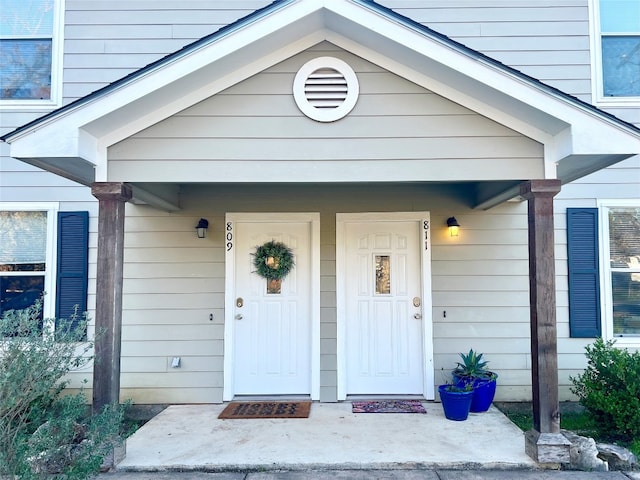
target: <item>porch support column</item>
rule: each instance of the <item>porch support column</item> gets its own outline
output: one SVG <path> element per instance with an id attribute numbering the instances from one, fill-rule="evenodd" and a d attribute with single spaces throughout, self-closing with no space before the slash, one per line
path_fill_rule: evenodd
<path id="1" fill-rule="evenodd" d="M 525 434 L 525 452 L 539 463 L 568 463 L 570 459 L 570 443 L 560 432 L 557 349 L 556 304 L 553 205 L 553 198 L 561 189 L 560 180 L 532 180 L 520 184 L 520 195 L 528 201 L 528 230 L 531 340 L 533 408 L 533 429 Z"/>
<path id="2" fill-rule="evenodd" d="M 123 183 L 109 182 L 92 183 L 92 193 L 99 202 L 97 267 L 95 320 L 96 324 L 95 355 L 93 373 L 93 412 L 98 413 L 107 404 L 119 402 L 121 345 L 123 263 L 125 203 L 132 198 L 131 186 Z"/>

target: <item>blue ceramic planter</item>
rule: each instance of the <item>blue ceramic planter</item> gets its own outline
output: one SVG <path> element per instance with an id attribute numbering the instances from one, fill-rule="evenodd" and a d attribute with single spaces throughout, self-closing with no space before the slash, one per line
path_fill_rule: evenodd
<path id="1" fill-rule="evenodd" d="M 471 412 L 484 412 L 488 410 L 492 403 L 494 398 L 497 384 L 496 379 L 486 380 L 478 379 L 474 384 L 474 393 L 472 402 L 470 408 Z"/>
<path id="2" fill-rule="evenodd" d="M 447 419 L 455 421 L 463 421 L 467 419 L 469 414 L 470 409 L 473 398 L 473 390 L 465 391 L 450 391 L 446 389 L 450 386 L 448 385 L 440 385 L 438 388 L 444 412 Z"/>
<path id="3" fill-rule="evenodd" d="M 477 378 L 473 379 L 473 399 L 471 404 L 470 411 L 475 413 L 484 412 L 488 410 L 492 403 L 495 395 L 498 374 L 493 373 L 494 379 L 489 379 Z M 454 374 L 454 381 L 456 385 L 462 386 L 469 381 Z"/>

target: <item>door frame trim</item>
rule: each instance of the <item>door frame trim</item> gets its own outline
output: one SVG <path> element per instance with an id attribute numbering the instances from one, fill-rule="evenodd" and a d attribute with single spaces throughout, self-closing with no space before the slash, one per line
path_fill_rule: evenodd
<path id="1" fill-rule="evenodd" d="M 235 244 L 234 229 L 234 222 L 271 223 L 293 223 L 306 222 L 310 224 L 311 248 L 310 256 L 311 268 L 310 294 L 311 334 L 311 360 L 310 364 L 311 400 L 319 400 L 320 394 L 320 214 L 316 212 L 294 213 L 273 213 L 255 212 L 241 213 L 227 212 L 225 216 L 224 231 L 225 271 L 225 303 L 224 326 L 224 350 L 223 401 L 232 401 L 234 396 L 233 374 L 234 322 L 233 316 L 235 301 L 233 287 L 235 283 L 235 252 L 232 248 Z"/>
<path id="2" fill-rule="evenodd" d="M 427 248 L 420 248 L 421 266 L 420 270 L 422 295 L 422 339 L 423 361 L 423 395 L 428 400 L 435 400 L 434 364 L 432 303 L 431 262 L 431 245 L 430 212 L 374 212 L 352 213 L 336 213 L 336 276 L 337 352 L 337 400 L 346 400 L 347 396 L 346 334 L 346 277 L 349 273 L 346 267 L 346 237 L 345 224 L 352 222 L 375 222 L 414 221 L 419 223 L 419 230 L 420 238 L 418 244 Z"/>

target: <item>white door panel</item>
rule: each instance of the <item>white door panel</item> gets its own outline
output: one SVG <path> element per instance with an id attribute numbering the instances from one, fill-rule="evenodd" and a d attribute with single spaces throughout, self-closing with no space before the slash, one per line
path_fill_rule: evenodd
<path id="1" fill-rule="evenodd" d="M 233 382 L 235 395 L 258 395 L 311 394 L 311 228 L 308 222 L 259 223 L 236 222 L 234 226 L 235 244 L 235 265 L 236 269 L 234 291 L 235 296 L 233 322 Z M 271 240 L 282 242 L 293 250 L 295 266 L 282 282 L 280 293 L 268 293 L 267 280 L 254 272 L 253 255 L 257 247 Z"/>
<path id="2" fill-rule="evenodd" d="M 428 222 L 417 220 L 389 220 L 393 215 L 379 214 L 387 219 L 375 218 L 373 213 L 364 221 L 355 220 L 344 221 L 339 229 L 343 245 L 338 247 L 342 252 L 341 261 L 345 263 L 338 269 L 345 277 L 337 283 L 345 290 L 339 297 L 344 304 L 339 310 L 343 313 L 339 319 L 339 331 L 345 336 L 340 340 L 344 346 L 344 395 L 406 395 L 425 394 L 425 333 L 423 329 L 431 327 L 423 321 L 424 294 L 422 246 L 428 247 L 428 229 Z"/>

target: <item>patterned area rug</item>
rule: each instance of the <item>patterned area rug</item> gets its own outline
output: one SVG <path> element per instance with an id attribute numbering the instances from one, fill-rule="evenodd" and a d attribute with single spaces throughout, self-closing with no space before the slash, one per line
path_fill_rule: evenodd
<path id="1" fill-rule="evenodd" d="M 300 402 L 232 402 L 222 411 L 218 417 L 220 419 L 242 419 L 287 418 L 307 418 L 310 412 L 311 402 L 305 401 Z"/>
<path id="2" fill-rule="evenodd" d="M 416 413 L 427 414 L 426 410 L 419 400 L 408 400 L 406 401 L 362 401 L 352 402 L 352 413 Z"/>

